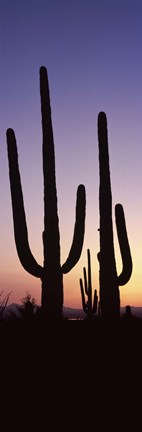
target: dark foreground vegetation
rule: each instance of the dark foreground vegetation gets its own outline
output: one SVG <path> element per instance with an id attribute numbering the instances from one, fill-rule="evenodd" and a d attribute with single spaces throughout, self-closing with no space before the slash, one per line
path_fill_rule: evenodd
<path id="1" fill-rule="evenodd" d="M 131 349 L 131 355 L 137 349 L 141 349 L 142 343 L 142 319 L 135 317 L 128 318 L 124 315 L 119 321 L 106 321 L 97 317 L 91 322 L 86 319 L 82 320 L 72 320 L 64 319 L 60 322 L 53 321 L 49 322 L 39 317 L 34 317 L 31 319 L 21 319 L 14 317 L 8 320 L 0 320 L 0 341 L 1 353 L 12 350 L 18 350 L 31 352 L 43 350 L 51 355 L 54 350 L 58 349 L 58 358 L 62 354 L 70 353 L 71 356 L 77 356 L 81 358 L 92 354 L 96 355 L 101 354 L 103 350 L 109 351 L 115 353 L 115 351 L 124 355 L 127 349 Z M 52 346 L 52 352 L 50 350 Z"/>
<path id="2" fill-rule="evenodd" d="M 1 394 L 6 407 L 12 403 L 14 407 L 14 412 L 20 413 L 22 422 L 31 420 L 31 429 L 37 425 L 37 419 L 45 425 L 52 421 L 52 427 L 56 429 L 56 423 L 61 426 L 67 421 L 74 431 L 85 425 L 90 429 L 92 422 L 93 411 L 97 412 L 96 420 L 99 424 L 99 430 L 103 430 L 101 424 L 105 420 L 107 427 L 113 424 L 113 418 L 117 415 L 117 422 L 118 430 L 121 430 L 121 422 L 127 421 L 127 426 L 131 416 L 131 403 L 134 416 L 134 407 L 138 408 L 137 400 L 141 400 L 138 395 L 141 387 L 142 343 L 142 320 L 134 317 L 129 321 L 123 317 L 119 322 L 106 322 L 96 317 L 92 322 L 88 320 L 64 320 L 60 322 L 47 323 L 38 318 L 30 321 L 15 319 L 0 322 L 1 382 L 4 377 L 4 384 L 1 388 Z M 82 414 L 92 411 L 92 416 L 88 418 Z"/>

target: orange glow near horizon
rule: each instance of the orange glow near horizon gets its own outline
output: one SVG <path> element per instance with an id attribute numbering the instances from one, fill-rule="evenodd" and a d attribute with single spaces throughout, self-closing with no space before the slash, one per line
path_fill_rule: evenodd
<path id="1" fill-rule="evenodd" d="M 4 297 L 8 292 L 12 291 L 9 299 L 9 303 L 20 303 L 22 299 L 28 291 L 35 299 L 37 304 L 41 305 L 41 280 L 30 275 L 24 270 L 19 262 L 17 262 L 17 269 L 8 269 L 7 273 L 3 272 L 1 276 L 1 291 L 3 288 L 4 294 L 3 292 Z M 69 307 L 78 308 L 82 308 L 81 296 L 80 291 L 79 278 L 83 276 L 83 266 L 86 266 L 87 261 L 85 252 L 82 257 L 80 261 L 72 271 L 68 275 L 63 275 L 64 297 L 64 306 Z M 133 272 L 132 276 L 129 282 L 125 286 L 119 287 L 120 292 L 121 306 L 126 306 L 128 303 L 132 306 L 142 306 L 142 292 L 141 281 L 142 277 L 141 272 L 141 267 L 139 267 L 139 272 Z M 99 279 L 98 281 L 99 273 L 99 269 L 97 259 L 94 266 L 94 260 L 92 260 L 92 287 L 94 292 L 95 287 L 99 295 Z M 96 269 L 93 273 L 93 267 Z"/>

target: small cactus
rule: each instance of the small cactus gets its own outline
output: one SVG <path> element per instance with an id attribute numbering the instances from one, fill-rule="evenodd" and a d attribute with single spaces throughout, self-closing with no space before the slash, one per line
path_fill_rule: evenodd
<path id="1" fill-rule="evenodd" d="M 128 319 L 128 321 L 132 319 L 132 313 L 131 306 L 130 305 L 126 305 L 126 309 L 125 316 L 127 321 Z"/>
<path id="2" fill-rule="evenodd" d="M 80 278 L 80 286 L 82 302 L 83 309 L 85 313 L 86 315 L 87 313 L 87 318 L 88 320 L 92 320 L 93 317 L 97 311 L 98 300 L 97 291 L 95 288 L 94 293 L 93 306 L 92 303 L 92 287 L 91 268 L 91 260 L 90 251 L 88 248 L 87 252 L 88 268 L 88 272 L 86 272 L 86 268 L 85 267 L 83 268 L 84 280 L 84 286 L 82 278 Z M 87 295 L 87 301 L 85 298 Z"/>

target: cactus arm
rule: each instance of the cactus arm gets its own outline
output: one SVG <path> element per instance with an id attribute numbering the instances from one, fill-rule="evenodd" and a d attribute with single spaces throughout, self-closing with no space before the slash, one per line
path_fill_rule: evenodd
<path id="1" fill-rule="evenodd" d="M 84 287 L 86 295 L 88 296 L 88 291 L 87 278 L 86 268 L 84 266 L 83 268 L 84 282 Z"/>
<path id="2" fill-rule="evenodd" d="M 21 184 L 20 175 L 18 163 L 18 156 L 15 135 L 13 129 L 7 129 L 7 145 L 8 149 L 9 171 L 10 183 L 12 203 L 14 230 L 15 241 L 18 255 L 21 263 L 25 270 L 31 274 L 37 277 L 41 278 L 42 272 L 42 267 L 38 265 L 32 254 L 30 250 L 28 239 L 28 235 L 24 205 L 22 189 Z"/>
<path id="3" fill-rule="evenodd" d="M 73 240 L 69 255 L 66 261 L 63 265 L 61 269 L 63 274 L 67 273 L 75 266 L 79 259 L 82 251 L 84 237 L 85 227 L 85 218 L 86 202 L 85 189 L 84 185 L 79 185 L 77 192 L 76 209 L 76 220 L 74 230 Z"/>
<path id="4" fill-rule="evenodd" d="M 88 311 L 87 306 L 86 304 L 84 291 L 83 286 L 83 282 L 81 278 L 80 279 L 80 286 L 81 294 L 82 302 L 83 310 L 87 315 Z"/>
<path id="5" fill-rule="evenodd" d="M 92 287 L 91 272 L 91 262 L 90 251 L 88 248 L 87 252 L 88 264 L 88 307 L 91 312 L 92 309 Z"/>
<path id="6" fill-rule="evenodd" d="M 128 239 L 126 227 L 124 212 L 123 207 L 120 203 L 115 206 L 115 214 L 116 222 L 117 232 L 120 248 L 121 255 L 122 259 L 123 267 L 121 274 L 119 275 L 117 279 L 120 286 L 125 285 L 129 280 L 131 276 L 132 272 L 132 259 Z"/>

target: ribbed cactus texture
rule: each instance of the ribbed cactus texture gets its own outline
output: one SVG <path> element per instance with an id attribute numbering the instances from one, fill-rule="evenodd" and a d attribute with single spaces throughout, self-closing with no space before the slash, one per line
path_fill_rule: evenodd
<path id="1" fill-rule="evenodd" d="M 94 290 L 94 294 L 93 305 L 92 302 L 92 284 L 91 265 L 91 258 L 90 251 L 88 248 L 87 253 L 87 264 L 88 262 L 87 272 L 85 267 L 83 268 L 84 282 L 84 284 L 82 278 L 80 278 L 80 286 L 82 302 L 82 306 L 84 311 L 87 316 L 88 320 L 92 320 L 93 317 L 97 311 L 98 298 L 96 289 Z M 87 300 L 86 298 L 87 296 Z"/>
<path id="2" fill-rule="evenodd" d="M 7 129 L 7 142 L 8 150 L 9 170 L 13 215 L 15 241 L 18 255 L 22 265 L 26 271 L 35 276 L 41 278 L 42 284 L 42 289 L 41 302 L 43 314 L 48 319 L 62 319 L 63 293 L 63 273 L 69 272 L 75 265 L 79 259 L 81 254 L 84 239 L 85 221 L 85 212 L 86 206 L 85 189 L 83 185 L 79 186 L 77 191 L 76 212 L 76 217 L 73 240 L 70 252 L 67 260 L 62 267 L 60 263 L 60 238 L 58 216 L 55 165 L 54 143 L 52 125 L 49 89 L 47 71 L 45 67 L 40 67 L 40 85 L 41 107 L 42 123 L 43 143 L 42 147 L 43 163 L 44 197 L 44 220 L 43 243 L 44 260 L 43 267 L 37 263 L 31 252 L 28 239 L 28 233 L 25 213 L 23 196 L 18 161 L 18 156 L 14 131 L 11 129 Z"/>
<path id="3" fill-rule="evenodd" d="M 132 259 L 127 234 L 124 213 L 122 205 L 118 203 L 115 207 L 116 226 L 123 266 L 120 276 L 117 276 L 114 248 L 112 213 L 112 200 L 111 185 L 109 161 L 108 140 L 107 125 L 107 121 L 105 113 L 101 112 L 98 117 L 98 131 L 99 153 L 99 163 L 100 177 L 99 198 L 100 222 L 100 252 L 98 256 L 100 264 L 100 296 L 101 318 L 119 318 L 120 314 L 120 300 L 119 285 L 124 285 L 129 281 L 132 271 Z"/>

